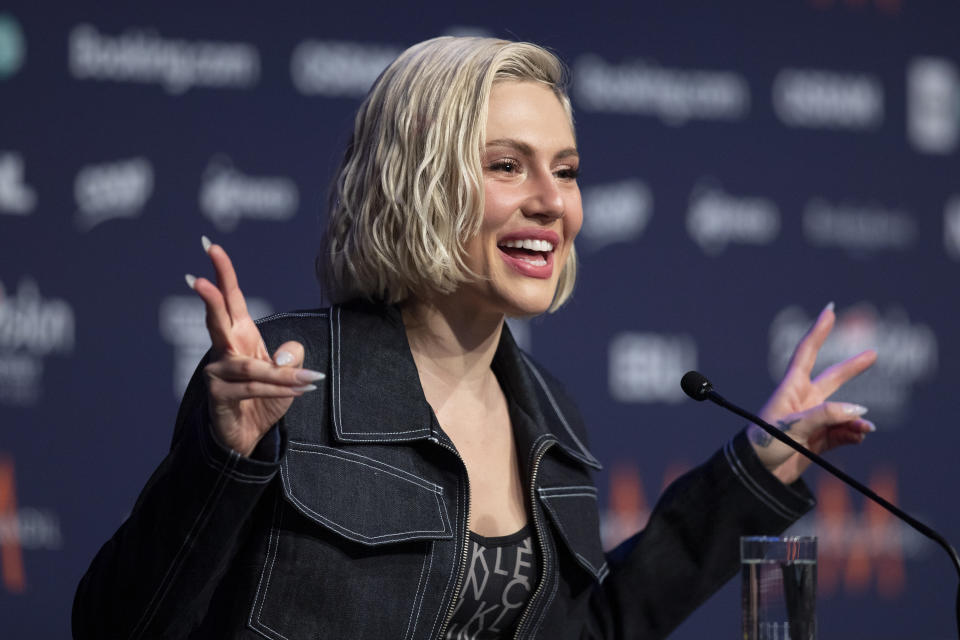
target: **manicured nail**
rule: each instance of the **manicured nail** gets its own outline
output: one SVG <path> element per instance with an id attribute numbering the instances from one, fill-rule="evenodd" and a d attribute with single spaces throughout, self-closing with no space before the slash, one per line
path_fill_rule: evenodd
<path id="1" fill-rule="evenodd" d="M 295 377 L 298 381 L 307 382 L 313 382 L 321 380 L 326 377 L 324 373 L 307 369 L 301 369 L 295 372 Z"/>
<path id="2" fill-rule="evenodd" d="M 876 430 L 876 426 L 873 422 L 868 420 L 863 420 L 866 425 L 869 432 L 875 432 Z"/>
<path id="3" fill-rule="evenodd" d="M 201 239 L 202 245 L 205 252 L 209 252 L 210 248 L 212 244 L 211 240 L 206 236 L 202 234 Z"/>
<path id="4" fill-rule="evenodd" d="M 297 387 L 293 387 L 292 390 L 298 392 L 307 392 L 312 391 L 317 389 L 317 386 L 312 384 Z"/>
<path id="5" fill-rule="evenodd" d="M 832 301 L 825 306 L 824 311 L 834 311 L 835 305 L 836 304 Z"/>
<path id="6" fill-rule="evenodd" d="M 851 416 L 862 416 L 868 412 L 868 408 L 861 405 L 850 403 L 842 403 L 842 410 L 844 414 Z"/>
<path id="7" fill-rule="evenodd" d="M 284 350 L 282 351 L 278 351 L 274 359 L 275 363 L 279 366 L 284 366 L 289 364 L 294 361 L 294 356 L 289 352 Z"/>
<path id="8" fill-rule="evenodd" d="M 186 283 L 191 289 L 195 289 L 195 284 L 197 279 L 194 275 L 190 274 L 185 274 L 185 279 Z"/>

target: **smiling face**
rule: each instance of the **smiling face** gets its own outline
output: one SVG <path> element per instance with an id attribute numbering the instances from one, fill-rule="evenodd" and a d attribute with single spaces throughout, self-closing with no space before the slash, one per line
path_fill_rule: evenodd
<path id="1" fill-rule="evenodd" d="M 459 293 L 486 310 L 512 315 L 531 315 L 545 312 L 552 302 L 560 274 L 582 223 L 582 208 L 579 188 L 576 179 L 579 163 L 571 122 L 559 100 L 549 87 L 530 81 L 503 81 L 495 84 L 491 91 L 486 126 L 486 141 L 481 153 L 485 202 L 482 225 L 478 234 L 467 243 L 468 265 L 482 279 L 460 287 Z"/>

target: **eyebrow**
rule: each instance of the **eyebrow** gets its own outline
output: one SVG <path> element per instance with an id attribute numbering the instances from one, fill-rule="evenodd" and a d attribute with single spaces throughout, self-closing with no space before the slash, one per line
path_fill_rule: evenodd
<path id="1" fill-rule="evenodd" d="M 503 146 L 511 148 L 526 156 L 534 156 L 534 151 L 531 146 L 524 142 L 513 139 L 498 139 L 490 141 L 485 144 L 485 148 L 493 146 Z M 566 158 L 573 156 L 579 157 L 579 153 L 575 147 L 569 147 L 560 150 L 554 154 L 554 159 Z"/>

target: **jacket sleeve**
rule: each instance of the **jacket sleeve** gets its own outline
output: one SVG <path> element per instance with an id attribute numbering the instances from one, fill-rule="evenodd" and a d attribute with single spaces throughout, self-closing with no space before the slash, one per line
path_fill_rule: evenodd
<path id="1" fill-rule="evenodd" d="M 739 538 L 743 535 L 778 535 L 815 505 L 815 501 L 802 480 L 787 487 L 764 468 L 751 447 L 745 433 L 741 432 L 704 464 L 678 479 L 668 487 L 654 509 L 645 529 L 607 554 L 611 573 L 594 593 L 591 604 L 597 635 L 606 638 L 663 638 L 739 570 Z"/>
<path id="2" fill-rule="evenodd" d="M 242 542 L 251 511 L 279 468 L 279 460 L 284 450 L 282 431 L 277 425 L 266 435 L 250 459 L 224 447 L 216 440 L 207 416 L 205 385 L 197 369 L 181 404 L 172 447 L 139 496 L 130 516 L 98 553 L 80 583 L 74 601 L 72 623 L 75 639 L 177 638 L 186 636 L 204 615 L 213 592 Z"/>

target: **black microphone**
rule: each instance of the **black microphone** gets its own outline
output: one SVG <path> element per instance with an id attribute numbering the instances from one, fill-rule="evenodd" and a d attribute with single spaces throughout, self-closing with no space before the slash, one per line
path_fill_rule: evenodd
<path id="1" fill-rule="evenodd" d="M 757 425 L 773 437 L 789 446 L 893 514 L 919 532 L 937 543 L 948 553 L 960 579 L 960 560 L 956 551 L 943 536 L 906 513 L 836 467 L 815 453 L 804 447 L 759 417 L 729 402 L 715 391 L 707 378 L 697 371 L 689 371 L 682 377 L 681 386 L 684 392 L 694 400 L 703 401 L 708 399 Z M 960 585 L 958 585 L 956 611 L 958 634 L 960 634 Z"/>

